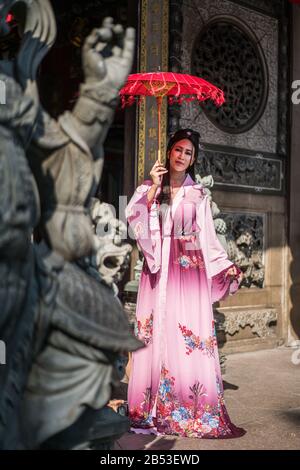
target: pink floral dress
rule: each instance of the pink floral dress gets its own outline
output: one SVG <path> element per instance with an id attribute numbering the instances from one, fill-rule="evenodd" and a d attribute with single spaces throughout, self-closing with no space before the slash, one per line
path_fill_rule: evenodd
<path id="1" fill-rule="evenodd" d="M 128 394 L 129 410 L 132 427 L 138 432 L 166 434 L 203 438 L 217 438 L 236 437 L 244 434 L 244 430 L 233 425 L 226 411 L 224 403 L 222 382 L 212 308 L 212 303 L 236 291 L 238 287 L 238 279 L 230 280 L 226 273 L 233 265 L 217 238 L 214 227 L 209 201 L 201 185 L 196 184 L 188 174 L 170 206 L 159 208 L 155 201 L 148 207 L 147 194 L 153 182 L 146 180 L 137 188 L 126 209 L 126 214 L 131 235 L 136 239 L 145 256 L 137 300 L 137 335 L 145 344 L 145 348 L 133 353 L 132 372 L 130 377 Z"/>

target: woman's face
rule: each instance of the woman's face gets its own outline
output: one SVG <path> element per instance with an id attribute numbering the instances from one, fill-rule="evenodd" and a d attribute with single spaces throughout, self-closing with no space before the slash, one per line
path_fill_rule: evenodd
<path id="1" fill-rule="evenodd" d="M 181 172 L 185 171 L 194 161 L 194 149 L 193 145 L 191 141 L 187 139 L 182 139 L 174 144 L 170 152 L 170 168 L 176 171 Z"/>

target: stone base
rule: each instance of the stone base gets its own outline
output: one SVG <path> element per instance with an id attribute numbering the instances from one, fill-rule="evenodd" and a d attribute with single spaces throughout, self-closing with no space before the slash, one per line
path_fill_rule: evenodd
<path id="1" fill-rule="evenodd" d="M 87 408 L 77 420 L 69 427 L 46 440 L 39 448 L 42 450 L 73 450 L 77 449 L 86 450 L 110 450 L 114 448 L 114 442 L 119 439 L 123 434 L 129 430 L 130 426 L 129 419 L 115 412 L 110 407 L 105 407 L 99 410 Z"/>

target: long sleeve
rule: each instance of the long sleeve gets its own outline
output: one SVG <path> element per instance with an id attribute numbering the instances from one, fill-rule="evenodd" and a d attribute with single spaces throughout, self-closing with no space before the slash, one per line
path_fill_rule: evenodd
<path id="1" fill-rule="evenodd" d="M 211 285 L 212 303 L 225 298 L 228 294 L 232 294 L 239 288 L 238 275 L 240 271 L 229 259 L 226 252 L 218 239 L 216 234 L 211 211 L 209 200 L 207 196 L 204 196 L 204 199 L 199 204 L 197 210 L 196 220 L 200 230 L 200 240 L 208 278 L 211 279 Z M 233 280 L 228 276 L 226 276 L 228 269 L 235 266 L 237 271 L 237 275 Z"/>
<path id="2" fill-rule="evenodd" d="M 125 214 L 130 228 L 129 235 L 135 239 L 143 253 L 149 269 L 151 273 L 155 273 L 159 271 L 161 264 L 161 233 L 158 208 L 155 199 L 149 208 L 148 205 L 147 194 L 152 185 L 151 180 L 145 180 L 141 185 L 137 187 L 125 210 Z M 158 190 L 155 196 L 157 196 L 159 190 Z"/>

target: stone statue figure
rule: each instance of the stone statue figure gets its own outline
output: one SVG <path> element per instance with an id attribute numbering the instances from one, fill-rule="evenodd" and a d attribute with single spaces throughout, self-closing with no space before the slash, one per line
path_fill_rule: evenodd
<path id="1" fill-rule="evenodd" d="M 115 364 L 120 354 L 138 349 L 142 345 L 131 333 L 120 302 L 106 279 L 102 279 L 99 265 L 98 276 L 86 260 L 96 255 L 99 245 L 93 227 L 89 209 L 98 186 L 103 168 L 103 143 L 112 119 L 118 94 L 131 68 L 134 49 L 134 30 L 128 28 L 125 32 L 109 18 L 87 38 L 82 51 L 82 61 L 85 79 L 80 89 L 80 95 L 72 112 L 66 112 L 56 121 L 47 114 L 40 104 L 36 81 L 37 67 L 55 40 L 56 27 L 52 10 L 48 0 L 0 0 L 0 34 L 5 34 L 8 28 L 5 19 L 9 11 L 13 13 L 22 30 L 22 43 L 15 61 L 0 61 L 0 78 L 6 85 L 6 106 L 0 105 L 0 280 L 0 337 L 6 344 L 7 364 L 0 367 L 0 449 L 31 448 L 89 448 L 110 446 L 105 426 L 117 427 L 121 434 L 128 428 L 127 418 L 116 422 L 118 415 L 105 406 L 110 399 L 112 387 L 118 382 Z M 37 226 L 42 241 L 38 244 L 32 242 L 33 230 Z"/>
<path id="2" fill-rule="evenodd" d="M 226 223 L 220 215 L 221 212 L 215 201 L 214 202 L 212 198 L 212 194 L 211 190 L 214 185 L 213 175 L 208 175 L 203 177 L 202 178 L 198 172 L 196 175 L 196 181 L 204 186 L 204 192 L 208 195 L 211 205 L 212 215 L 217 236 L 224 249 L 228 252 L 228 249 L 226 237 L 227 228 Z"/>
<path id="3" fill-rule="evenodd" d="M 115 217 L 112 207 L 108 203 L 100 202 L 98 198 L 93 198 L 90 207 L 92 220 L 98 244 L 97 250 L 88 261 L 88 265 L 95 270 L 101 278 L 105 282 L 112 287 L 117 296 L 118 290 L 117 283 L 120 282 L 129 266 L 130 262 L 130 254 L 132 251 L 132 245 L 123 242 L 127 235 L 127 227 L 125 223 Z"/>

